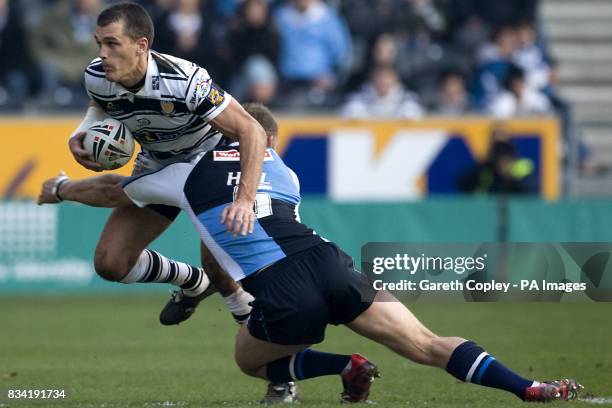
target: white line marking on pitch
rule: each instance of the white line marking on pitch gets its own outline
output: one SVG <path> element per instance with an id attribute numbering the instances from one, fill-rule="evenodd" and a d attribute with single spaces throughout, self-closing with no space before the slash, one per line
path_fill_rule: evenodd
<path id="1" fill-rule="evenodd" d="M 579 398 L 577 399 L 578 401 L 583 402 L 595 404 L 612 404 L 612 397 L 594 397 L 590 398 Z"/>

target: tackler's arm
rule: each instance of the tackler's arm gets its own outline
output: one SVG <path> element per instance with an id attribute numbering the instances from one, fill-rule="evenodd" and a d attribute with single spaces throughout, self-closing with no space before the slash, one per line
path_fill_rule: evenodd
<path id="1" fill-rule="evenodd" d="M 80 180 L 72 180 L 62 172 L 58 176 L 48 179 L 43 183 L 38 200 L 38 204 L 49 204 L 58 203 L 62 201 L 73 201 L 96 207 L 106 207 L 108 208 L 119 207 L 131 204 L 131 200 L 127 196 L 122 188 L 124 177 L 116 174 L 107 174 Z"/>

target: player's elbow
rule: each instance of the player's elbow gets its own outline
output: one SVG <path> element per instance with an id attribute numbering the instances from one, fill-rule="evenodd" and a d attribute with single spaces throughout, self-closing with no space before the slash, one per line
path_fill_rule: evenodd
<path id="1" fill-rule="evenodd" d="M 245 138 L 249 138 L 255 146 L 259 147 L 263 150 L 267 145 L 267 135 L 264 129 L 259 122 L 254 119 L 250 119 L 245 125 L 240 133 L 238 138 L 241 145 Z"/>

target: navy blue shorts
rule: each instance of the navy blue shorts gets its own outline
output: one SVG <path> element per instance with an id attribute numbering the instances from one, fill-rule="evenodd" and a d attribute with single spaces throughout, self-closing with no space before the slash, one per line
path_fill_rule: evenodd
<path id="1" fill-rule="evenodd" d="M 354 269 L 353 260 L 333 243 L 325 242 L 283 259 L 263 270 L 242 280 L 243 288 L 255 297 L 248 325 L 249 333 L 259 339 L 278 344 L 288 345 L 315 344 L 323 341 L 327 324 L 339 325 L 351 322 L 371 305 L 376 293 L 367 277 Z"/>

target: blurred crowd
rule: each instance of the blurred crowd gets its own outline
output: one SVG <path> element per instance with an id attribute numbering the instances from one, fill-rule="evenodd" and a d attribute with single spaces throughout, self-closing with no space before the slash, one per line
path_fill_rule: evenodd
<path id="1" fill-rule="evenodd" d="M 445 115 L 486 114 L 499 118 L 552 114 L 566 109 L 555 92 L 555 61 L 548 54 L 538 27 L 536 0 L 138 0 L 151 12 L 157 30 L 152 49 L 190 60 L 206 68 L 215 81 L 242 101 L 260 101 L 282 111 L 339 113 L 350 118 L 417 118 L 429 114 Z M 112 1 L 94 0 L 0 0 L 0 110 L 41 109 L 75 109 L 85 106 L 87 98 L 82 86 L 83 67 L 96 56 L 97 47 L 92 35 L 98 12 Z"/>

